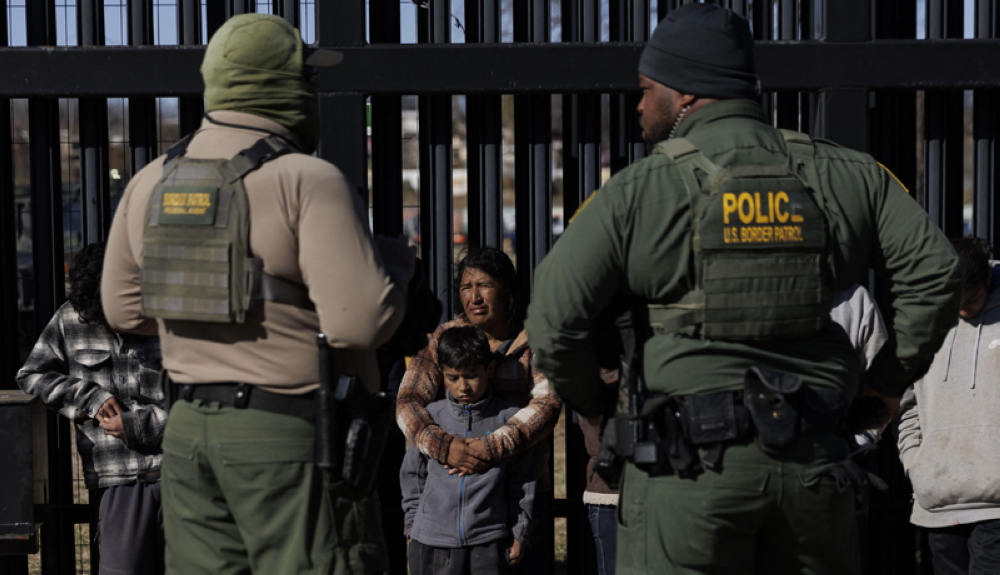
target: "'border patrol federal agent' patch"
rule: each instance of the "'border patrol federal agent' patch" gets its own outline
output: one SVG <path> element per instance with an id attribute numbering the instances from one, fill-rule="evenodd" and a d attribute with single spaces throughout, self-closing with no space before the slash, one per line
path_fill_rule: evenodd
<path id="1" fill-rule="evenodd" d="M 210 226 L 214 224 L 219 188 L 210 186 L 197 187 L 185 186 L 165 186 L 163 190 L 158 222 L 167 225 L 189 225 Z"/>

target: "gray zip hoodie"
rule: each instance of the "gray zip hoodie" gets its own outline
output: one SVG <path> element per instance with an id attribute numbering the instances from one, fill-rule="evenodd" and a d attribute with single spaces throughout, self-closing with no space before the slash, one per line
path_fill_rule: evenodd
<path id="1" fill-rule="evenodd" d="M 485 472 L 461 477 L 450 475 L 438 461 L 430 460 L 411 445 L 400 470 L 400 482 L 403 495 L 404 533 L 412 539 L 429 546 L 443 548 L 456 548 L 480 545 L 513 537 L 523 542 L 531 535 L 533 504 L 539 464 L 533 448 L 495 464 Z M 488 391 L 486 395 L 476 404 L 460 405 L 448 393 L 447 398 L 428 405 L 427 410 L 437 425 L 454 437 L 482 437 L 500 428 L 521 409 L 495 397 Z"/>
<path id="2" fill-rule="evenodd" d="M 1000 289 L 995 289 L 1000 278 L 994 277 L 994 285 L 981 312 L 969 321 L 961 320 L 951 329 L 925 376 L 906 392 L 901 402 L 898 438 L 900 457 L 913 486 L 915 499 L 910 522 L 920 526 L 936 528 L 1000 518 L 1000 375 Z"/>

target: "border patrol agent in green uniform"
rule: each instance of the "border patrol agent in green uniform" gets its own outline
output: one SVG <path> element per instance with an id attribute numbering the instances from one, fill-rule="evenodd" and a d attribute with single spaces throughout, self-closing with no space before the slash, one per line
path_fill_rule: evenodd
<path id="1" fill-rule="evenodd" d="M 111 228 L 102 282 L 102 296 L 109 322 L 116 331 L 159 330 L 173 403 L 162 442 L 164 454 L 162 485 L 167 574 L 334 573 L 338 575 L 383 573 L 389 569 L 376 500 L 367 481 L 377 460 L 360 453 L 389 422 L 387 410 L 359 409 L 356 396 L 372 399 L 355 381 L 377 389 L 379 378 L 374 350 L 387 343 L 402 321 L 415 257 L 405 241 L 372 237 L 367 225 L 366 206 L 336 167 L 312 155 L 319 141 L 320 121 L 315 66 L 336 64 L 342 54 L 305 47 L 297 30 L 277 16 L 251 14 L 232 17 L 211 37 L 202 67 L 208 111 L 200 129 L 135 175 L 124 195 Z M 336 407 L 323 399 L 331 386 L 317 390 L 324 375 L 357 375 L 338 380 Z M 317 348 L 318 333 L 324 334 L 324 347 Z M 341 466 L 333 464 L 334 442 Z M 319 355 L 330 359 L 321 369 Z"/>
<path id="2" fill-rule="evenodd" d="M 653 146 L 651 155 L 618 173 L 586 203 L 538 269 L 526 325 L 538 369 L 549 377 L 562 399 L 586 417 L 600 417 L 608 403 L 598 376 L 598 316 L 616 297 L 629 296 L 639 317 L 648 314 L 650 337 L 643 342 L 637 395 L 639 440 L 647 442 L 625 467 L 619 508 L 618 573 L 845 574 L 857 571 L 853 486 L 865 483 L 843 438 L 845 406 L 860 394 L 875 397 L 892 413 L 904 389 L 924 371 L 954 320 L 960 296 L 956 257 L 949 243 L 891 173 L 867 155 L 797 133 L 779 131 L 765 123 L 758 103 L 752 37 L 746 20 L 728 10 L 711 4 L 690 4 L 670 13 L 656 30 L 639 63 L 643 136 Z M 859 280 L 869 268 L 888 280 L 893 292 L 894 336 L 868 371 L 865 385 L 857 389 L 861 367 L 844 331 L 828 319 L 833 295 Z"/>

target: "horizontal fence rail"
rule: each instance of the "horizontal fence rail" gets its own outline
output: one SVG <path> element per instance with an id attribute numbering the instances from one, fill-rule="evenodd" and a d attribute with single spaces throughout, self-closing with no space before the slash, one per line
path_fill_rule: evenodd
<path id="1" fill-rule="evenodd" d="M 362 47 L 335 47 L 346 55 L 342 64 L 319 73 L 321 93 L 352 92 L 370 94 L 475 94 L 624 93 L 637 91 L 637 65 L 644 43 L 519 44 L 370 45 Z M 838 88 L 862 88 L 872 90 L 954 89 L 1000 89 L 1000 40 L 886 40 L 863 42 L 759 42 L 755 49 L 763 91 L 799 91 Z M 146 47 L 30 48 L 0 48 L 0 97 L 183 96 L 200 95 L 204 88 L 199 70 L 205 52 L 202 46 L 150 46 Z"/>

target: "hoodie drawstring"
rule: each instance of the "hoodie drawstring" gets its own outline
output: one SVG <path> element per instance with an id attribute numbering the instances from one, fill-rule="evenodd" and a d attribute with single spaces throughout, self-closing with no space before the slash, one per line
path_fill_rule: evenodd
<path id="1" fill-rule="evenodd" d="M 973 363 L 972 380 L 971 389 L 975 389 L 976 383 L 976 376 L 978 364 L 978 357 L 980 342 L 980 338 L 982 330 L 983 322 L 981 317 L 977 330 L 977 336 L 975 342 Z"/>
<path id="2" fill-rule="evenodd" d="M 954 348 L 955 341 L 957 338 L 957 327 L 952 329 L 950 341 L 948 354 L 945 367 L 945 371 L 943 380 L 946 381 L 948 380 L 948 376 L 950 369 L 950 365 Z"/>

